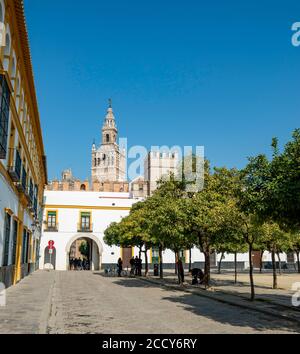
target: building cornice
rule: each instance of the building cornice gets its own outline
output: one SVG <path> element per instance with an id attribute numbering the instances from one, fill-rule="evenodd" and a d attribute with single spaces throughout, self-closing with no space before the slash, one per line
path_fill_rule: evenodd
<path id="1" fill-rule="evenodd" d="M 131 207 L 127 207 L 109 206 L 94 206 L 76 205 L 58 205 L 46 204 L 45 207 L 45 209 L 77 209 L 84 210 L 82 209 L 93 210 L 127 210 L 125 211 L 131 210 Z"/>

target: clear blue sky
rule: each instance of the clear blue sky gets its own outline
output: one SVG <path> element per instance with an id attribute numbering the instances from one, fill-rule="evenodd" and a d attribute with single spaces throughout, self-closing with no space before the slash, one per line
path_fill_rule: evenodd
<path id="1" fill-rule="evenodd" d="M 48 162 L 49 178 L 59 177 L 62 169 L 71 167 L 75 175 L 82 179 L 90 176 L 90 156 L 93 139 L 100 143 L 100 132 L 109 97 L 113 98 L 113 105 L 121 137 L 127 137 L 130 145 L 143 145 L 148 148 L 152 145 L 204 145 L 207 157 L 215 165 L 241 168 L 245 165 L 247 156 L 270 151 L 269 146 L 272 136 L 277 136 L 283 144 L 288 140 L 293 129 L 300 126 L 300 47 L 291 46 L 292 23 L 300 20 L 300 1 L 254 0 L 250 1 L 154 0 L 90 0 L 86 2 L 75 0 L 25 0 L 25 5 L 39 107 Z"/>

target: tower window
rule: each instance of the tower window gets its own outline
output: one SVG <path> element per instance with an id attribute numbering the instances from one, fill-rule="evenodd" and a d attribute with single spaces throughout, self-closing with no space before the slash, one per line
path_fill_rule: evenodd
<path id="1" fill-rule="evenodd" d="M 109 134 L 106 134 L 106 142 L 108 143 L 110 140 Z"/>

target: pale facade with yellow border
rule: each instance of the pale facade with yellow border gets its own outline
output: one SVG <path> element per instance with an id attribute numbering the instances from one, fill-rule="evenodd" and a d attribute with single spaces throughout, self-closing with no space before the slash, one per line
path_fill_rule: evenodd
<path id="1" fill-rule="evenodd" d="M 41 230 L 43 197 L 44 187 L 47 181 L 46 163 L 32 69 L 28 38 L 22 0 L 0 0 L 0 36 L 2 46 L 0 48 L 0 281 L 9 286 L 16 283 L 22 278 L 36 269 Z"/>
<path id="2" fill-rule="evenodd" d="M 124 217 L 128 215 L 133 204 L 143 199 L 134 197 L 130 193 L 102 192 L 86 191 L 45 191 L 44 199 L 45 203 L 43 228 L 40 251 L 40 269 L 70 270 L 70 256 L 77 240 L 83 239 L 89 242 L 90 249 L 89 256 L 90 266 L 91 270 L 99 270 L 109 266 L 116 265 L 119 257 L 123 258 L 123 264 L 124 268 L 129 267 L 129 261 L 132 256 L 139 256 L 139 249 L 135 247 L 129 249 L 125 249 L 117 246 L 108 247 L 103 240 L 104 233 L 108 226 L 113 222 L 119 222 Z M 174 268 L 175 256 L 170 249 L 163 252 L 164 263 L 170 268 Z M 51 260 L 49 254 L 49 241 L 54 241 L 54 250 L 52 251 Z M 153 251 L 149 249 L 148 254 L 148 260 L 151 267 Z M 141 254 L 144 263 L 144 253 Z"/>

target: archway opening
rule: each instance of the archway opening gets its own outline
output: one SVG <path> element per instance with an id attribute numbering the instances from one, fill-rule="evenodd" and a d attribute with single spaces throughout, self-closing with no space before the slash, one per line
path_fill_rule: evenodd
<path id="1" fill-rule="evenodd" d="M 88 237 L 80 237 L 73 241 L 70 247 L 68 254 L 68 258 L 69 270 L 74 270 L 72 271 L 78 270 L 82 271 L 99 270 L 100 268 L 100 255 L 99 248 L 96 242 L 92 239 Z"/>

